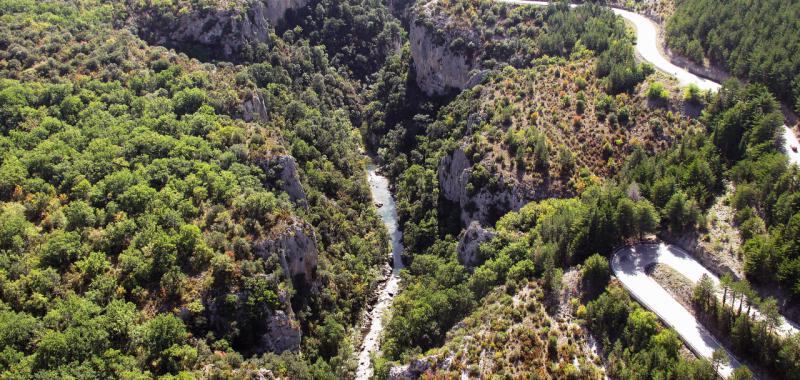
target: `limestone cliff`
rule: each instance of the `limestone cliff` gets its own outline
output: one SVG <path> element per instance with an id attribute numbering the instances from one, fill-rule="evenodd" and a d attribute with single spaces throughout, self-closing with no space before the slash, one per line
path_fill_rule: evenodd
<path id="1" fill-rule="evenodd" d="M 477 221 L 483 225 L 493 225 L 498 218 L 508 212 L 519 210 L 522 206 L 531 201 L 544 198 L 550 195 L 546 190 L 546 184 L 542 187 L 535 187 L 525 182 L 518 181 L 512 173 L 495 173 L 490 184 L 476 186 L 471 181 L 473 166 L 462 148 L 456 148 L 453 152 L 443 157 L 439 165 L 437 173 L 441 192 L 444 198 L 459 205 L 461 209 L 461 221 L 466 226 L 472 221 Z"/>
<path id="2" fill-rule="evenodd" d="M 457 251 L 458 259 L 461 264 L 468 268 L 472 268 L 483 264 L 485 258 L 481 257 L 479 248 L 481 244 L 492 239 L 496 236 L 496 232 L 482 227 L 477 221 L 473 221 L 469 225 L 467 229 L 463 230 L 459 236 Z"/>
<path id="3" fill-rule="evenodd" d="M 295 219 L 282 223 L 272 229 L 271 237 L 262 239 L 254 243 L 254 253 L 259 257 L 266 259 L 272 256 L 277 256 L 285 274 L 297 290 L 316 292 L 318 288 L 316 268 L 317 270 L 318 251 L 316 238 L 311 226 L 306 223 Z"/>
<path id="4" fill-rule="evenodd" d="M 259 344 L 258 351 L 265 352 L 274 352 L 278 353 L 286 351 L 293 351 L 299 349 L 302 336 L 300 326 L 298 322 L 283 311 L 277 311 L 268 318 L 267 323 L 267 333 L 262 336 Z"/>
<path id="5" fill-rule="evenodd" d="M 245 326 L 249 334 L 241 338 L 256 353 L 272 352 L 279 353 L 286 351 L 295 351 L 300 348 L 302 333 L 300 324 L 295 317 L 287 292 L 283 291 L 279 293 L 280 308 L 273 310 L 265 302 L 252 307 L 245 307 L 243 301 L 248 299 L 250 295 L 245 290 L 232 294 L 219 294 L 215 297 L 208 297 L 203 300 L 205 312 L 205 317 L 210 328 L 222 334 L 234 325 Z M 230 299 L 235 299 L 238 303 L 231 304 Z M 253 314 L 260 315 L 253 319 Z M 188 318 L 189 312 L 184 310 Z"/>
<path id="6" fill-rule="evenodd" d="M 443 95 L 454 89 L 459 90 L 469 87 L 479 82 L 487 74 L 477 69 L 477 59 L 463 52 L 449 48 L 450 41 L 456 38 L 476 39 L 467 31 L 445 31 L 447 20 L 436 19 L 433 15 L 427 14 L 429 8 L 424 4 L 420 4 L 412 13 L 409 28 L 410 45 L 416 74 L 416 81 L 420 88 L 428 95 Z"/>
<path id="7" fill-rule="evenodd" d="M 283 154 L 266 158 L 258 159 L 258 164 L 265 172 L 268 178 L 268 182 L 275 185 L 275 188 L 286 193 L 292 202 L 302 207 L 307 207 L 306 195 L 299 178 L 296 160 L 292 156 Z"/>
<path id="8" fill-rule="evenodd" d="M 311 0 L 266 0 L 267 10 L 267 18 L 271 21 L 273 25 L 277 25 L 284 17 L 288 11 L 296 10 L 309 4 Z"/>
<path id="9" fill-rule="evenodd" d="M 227 59 L 236 59 L 247 45 L 260 42 L 268 43 L 272 28 L 283 18 L 287 11 L 308 5 L 311 0 L 236 0 L 232 2 L 223 2 L 203 6 L 178 2 L 173 7 L 148 4 L 134 6 L 132 14 L 139 29 L 139 34 L 146 40 L 153 44 L 162 45 L 179 48 L 203 57 Z"/>
<path id="10" fill-rule="evenodd" d="M 388 6 L 393 15 L 401 21 L 406 28 L 411 15 L 411 11 L 414 4 L 416 0 L 388 0 Z"/>
<path id="11" fill-rule="evenodd" d="M 243 103 L 243 112 L 242 116 L 243 120 L 248 122 L 255 121 L 267 121 L 269 116 L 267 108 L 262 95 L 257 91 L 253 91 L 250 95 Z"/>

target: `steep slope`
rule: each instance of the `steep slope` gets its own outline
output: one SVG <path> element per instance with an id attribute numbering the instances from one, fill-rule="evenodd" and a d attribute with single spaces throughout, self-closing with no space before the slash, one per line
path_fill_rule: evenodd
<path id="1" fill-rule="evenodd" d="M 443 346 L 430 351 L 406 365 L 389 368 L 388 379 L 443 378 L 482 378 L 494 376 L 508 376 L 514 378 L 565 378 L 594 379 L 602 377 L 603 372 L 599 357 L 593 354 L 586 342 L 585 330 L 573 321 L 559 320 L 550 317 L 545 310 L 543 291 L 537 283 L 531 283 L 510 296 L 502 287 L 486 296 L 478 310 L 467 317 L 448 333 L 447 340 Z"/>
<path id="2" fill-rule="evenodd" d="M 470 87 L 480 82 L 486 75 L 487 71 L 509 65 L 519 68 L 530 66 L 531 60 L 544 55 L 557 56 L 569 55 L 578 41 L 583 41 L 580 45 L 599 52 L 607 49 L 611 40 L 620 39 L 624 34 L 624 26 L 606 9 L 596 6 L 587 6 L 570 12 L 568 5 L 560 4 L 549 7 L 515 7 L 497 2 L 488 1 L 478 2 L 461 0 L 451 1 L 433 1 L 418 1 L 411 11 L 409 36 L 417 83 L 423 91 L 430 95 L 442 95 Z"/>

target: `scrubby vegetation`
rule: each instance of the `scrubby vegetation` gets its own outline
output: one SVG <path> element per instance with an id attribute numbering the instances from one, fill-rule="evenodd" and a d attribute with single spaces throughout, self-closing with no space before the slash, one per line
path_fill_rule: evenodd
<path id="1" fill-rule="evenodd" d="M 672 199 L 674 188 L 665 189 L 668 199 L 659 205 L 645 199 L 637 185 L 604 183 L 602 179 L 624 169 L 629 154 L 639 160 L 669 148 L 677 134 L 703 135 L 691 121 L 674 115 L 668 107 L 648 107 L 644 89 L 617 94 L 606 77 L 616 58 L 631 54 L 622 61 L 634 63 L 631 50 L 623 49 L 628 39 L 608 42 L 620 45 L 614 54 L 593 52 L 577 42 L 569 59 L 544 58 L 533 61 L 534 68 L 521 70 L 508 67 L 491 75 L 484 83 L 464 92 L 439 111 L 434 121 L 424 106 L 402 111 L 418 111 L 418 115 L 405 121 L 392 115 L 400 115 L 399 107 L 380 109 L 377 102 L 373 115 L 381 121 L 373 132 L 386 131 L 379 151 L 397 185 L 398 211 L 404 231 L 404 243 L 411 262 L 404 280 L 408 287 L 397 297 L 384 342 L 384 352 L 391 360 L 411 356 L 442 344 L 450 327 L 473 310 L 495 286 L 512 284 L 530 277 L 541 278 L 548 308 L 557 309 L 564 268 L 581 263 L 592 253 L 609 254 L 615 245 L 657 231 L 661 220 L 679 230 L 695 227 L 701 217 L 699 204 L 682 192 Z M 548 200 L 529 204 L 519 212 L 503 216 L 496 225 L 499 236 L 483 246 L 481 253 L 483 264 L 467 272 L 456 260 L 454 235 L 462 228 L 450 204 L 441 199 L 437 168 L 443 156 L 456 147 L 461 147 L 472 164 L 469 185 L 473 189 L 497 187 L 498 176 L 523 177 L 528 183 L 543 184 L 548 194 L 575 195 L 576 199 Z M 393 105 L 407 97 L 413 86 L 387 73 L 381 75 L 373 90 Z M 403 56 L 398 56 L 391 67 L 394 72 L 405 72 Z M 687 146 L 682 151 L 697 157 L 703 153 Z M 703 181 L 718 187 L 716 176 L 708 175 Z M 547 12 L 574 12 L 553 6 Z M 535 9 L 527 11 L 516 9 L 507 12 L 543 12 Z M 711 174 L 707 163 L 701 175 Z M 641 72 L 640 82 L 648 71 L 641 67 Z M 683 156 L 674 156 L 673 160 L 680 163 Z"/>
<path id="2" fill-rule="evenodd" d="M 457 377 L 464 373 L 471 377 L 503 376 L 520 377 L 595 379 L 601 377 L 603 372 L 600 366 L 600 358 L 592 353 L 588 345 L 585 330 L 573 321 L 557 320 L 548 314 L 543 304 L 545 295 L 538 283 L 522 281 L 519 286 L 499 287 L 487 295 L 476 310 L 461 321 L 457 327 L 448 333 L 444 345 L 429 352 L 414 362 L 424 377 Z"/>
<path id="3" fill-rule="evenodd" d="M 453 300 L 446 290 L 463 283 L 471 291 L 470 298 L 459 291 L 459 305 L 470 305 L 469 298 L 479 300 L 495 286 L 513 284 L 517 273 L 530 273 L 541 280 L 546 297 L 552 306 L 561 285 L 563 268 L 580 263 L 593 252 L 610 255 L 613 245 L 653 232 L 668 230 L 677 234 L 706 227 L 706 211 L 723 188 L 723 179 L 738 180 L 736 167 L 768 159 L 791 172 L 776 147 L 780 122 L 775 101 L 763 86 L 728 83 L 719 95 L 709 98 L 690 87 L 681 98 L 695 104 L 709 102 L 700 127 L 683 129 L 683 138 L 668 140 L 662 150 L 654 136 L 670 136 L 661 126 L 674 126 L 684 119 L 670 118 L 669 109 L 633 107 L 620 111 L 614 97 L 602 94 L 613 90 L 608 87 L 598 89 L 591 72 L 573 56 L 567 65 L 540 60 L 536 73 L 505 68 L 480 86 L 467 90 L 440 111 L 436 121 L 428 125 L 426 136 L 417 138 L 418 147 L 409 153 L 392 156 L 391 149 L 383 156 L 398 175 L 398 196 L 406 232 L 405 242 L 414 260 L 423 260 L 422 268 L 413 263 L 406 278 L 410 291 L 400 295 L 387 335 L 389 357 L 399 358 L 443 343 L 452 314 L 439 316 L 424 310 L 438 310 L 430 300 Z M 640 137 L 648 143 L 637 144 L 627 139 L 619 171 L 596 171 L 617 181 L 604 183 L 599 176 L 576 187 L 577 199 L 533 203 L 500 219 L 496 227 L 499 235 L 481 247 L 482 264 L 466 274 L 446 275 L 456 260 L 453 251 L 454 241 L 447 239 L 453 224 L 436 201 L 437 183 L 436 168 L 443 154 L 459 144 L 476 163 L 470 175 L 480 177 L 469 184 L 481 184 L 480 178 L 493 179 L 503 166 L 524 165 L 524 175 L 541 175 L 558 169 L 552 162 L 563 162 L 569 168 L 569 154 L 555 156 L 552 148 L 543 150 L 540 143 L 555 140 L 557 123 L 582 110 L 589 124 L 570 129 L 572 139 L 580 141 L 581 128 L 605 128 L 612 133 L 627 132 L 639 125 L 654 126 Z M 621 378 L 633 378 L 652 369 L 646 358 L 653 346 L 645 343 L 626 353 L 614 349 L 615 338 L 607 341 L 613 360 L 641 363 L 641 367 L 615 369 Z M 711 363 L 681 364 L 669 375 L 692 373 L 691 377 L 713 376 Z M 559 86 L 558 76 L 540 79 L 552 75 L 553 71 L 574 73 L 575 82 L 566 84 L 558 98 L 551 87 L 539 94 L 536 86 Z M 625 115 L 630 127 L 609 128 L 608 117 L 603 122 L 590 116 L 603 111 L 614 116 Z M 657 82 L 649 90 L 636 92 L 642 101 L 649 94 L 658 99 L 674 94 Z M 503 151 L 514 145 L 526 147 L 519 162 Z M 420 340 L 405 331 L 415 331 L 416 326 L 436 326 Z M 601 160 L 590 162 L 584 155 L 575 167 L 603 168 Z M 508 224 L 517 217 L 524 221 L 517 229 L 523 233 L 508 234 Z M 544 105 L 534 117 L 526 106 L 528 96 L 537 99 L 533 107 Z M 564 139 L 567 152 L 586 151 L 584 146 Z M 544 210 L 553 207 L 558 218 L 550 219 Z M 607 158 L 615 154 L 614 144 L 600 150 L 609 152 Z M 525 90 L 523 84 L 533 82 L 532 90 Z M 464 313 L 468 310 L 461 306 L 453 310 Z M 430 236 L 443 236 L 442 244 Z M 673 352 L 675 363 L 684 363 Z M 630 109 L 641 112 L 631 117 Z"/>
<path id="4" fill-rule="evenodd" d="M 627 35 L 624 23 L 607 8 L 591 4 L 573 9 L 569 9 L 568 3 L 558 2 L 546 7 L 514 6 L 486 0 L 482 1 L 455 0 L 420 3 L 416 22 L 423 25 L 434 34 L 435 38 L 456 54 L 477 60 L 483 68 L 501 68 L 508 65 L 520 68 L 529 66 L 532 60 L 541 56 L 566 57 L 588 49 L 601 55 L 598 73 L 600 77 L 608 77 L 608 87 L 614 93 L 631 90 L 648 73 L 645 67 L 634 62 L 631 37 Z"/>

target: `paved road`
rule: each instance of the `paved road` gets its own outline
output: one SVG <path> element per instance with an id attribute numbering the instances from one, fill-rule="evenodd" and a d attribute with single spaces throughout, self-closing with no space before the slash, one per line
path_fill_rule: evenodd
<path id="1" fill-rule="evenodd" d="M 656 314 L 668 325 L 675 330 L 692 350 L 698 355 L 710 359 L 714 351 L 722 346 L 709 331 L 704 328 L 687 309 L 676 300 L 660 285 L 652 278 L 645 273 L 645 268 L 652 263 L 663 263 L 677 270 L 693 281 L 698 280 L 707 270 L 698 263 L 686 253 L 674 247 L 661 244 L 644 244 L 631 247 L 627 247 L 617 251 L 612 260 L 612 269 L 615 275 L 629 292 L 640 302 Z M 729 377 L 733 370 L 741 364 L 729 354 L 730 364 L 719 369 L 720 374 L 725 377 Z"/>
<path id="2" fill-rule="evenodd" d="M 798 138 L 792 130 L 785 125 L 783 131 L 784 145 L 784 149 L 789 156 L 790 162 L 800 166 L 800 142 L 798 142 Z M 794 149 L 791 148 L 794 147 Z"/>
<path id="3" fill-rule="evenodd" d="M 697 76 L 685 69 L 671 63 L 667 57 L 663 55 L 658 40 L 659 27 L 650 19 L 642 15 L 629 11 L 612 7 L 613 12 L 633 24 L 636 30 L 636 50 L 641 57 L 656 68 L 675 77 L 681 85 L 686 86 L 693 83 L 703 90 L 717 91 L 722 85 L 711 80 Z M 792 129 L 784 125 L 782 134 L 784 142 L 783 150 L 787 153 L 790 162 L 800 166 L 800 144 L 796 135 Z M 522 5 L 548 6 L 549 2 L 543 1 L 516 0 L 494 0 L 499 2 Z M 796 147 L 798 152 L 793 151 L 792 147 Z M 571 4 L 570 7 L 576 7 L 576 4 Z"/>
<path id="4" fill-rule="evenodd" d="M 356 379 L 363 380 L 371 378 L 373 373 L 370 358 L 370 354 L 378 350 L 380 334 L 383 329 L 383 317 L 393 301 L 394 296 L 398 293 L 400 280 L 399 272 L 403 265 L 401 258 L 403 250 L 401 232 L 398 228 L 396 205 L 393 197 L 389 189 L 389 180 L 378 173 L 376 165 L 370 164 L 368 168 L 368 180 L 373 200 L 378 208 L 378 212 L 391 238 L 393 265 L 392 273 L 379 293 L 378 299 L 371 312 L 370 317 L 371 321 L 369 331 L 365 336 L 358 357 L 358 366 L 356 372 Z"/>

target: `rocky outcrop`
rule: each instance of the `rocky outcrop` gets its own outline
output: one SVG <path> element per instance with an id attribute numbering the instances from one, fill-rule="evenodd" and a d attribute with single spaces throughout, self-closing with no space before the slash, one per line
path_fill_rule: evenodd
<path id="1" fill-rule="evenodd" d="M 479 82 L 487 74 L 477 69 L 477 58 L 469 57 L 465 54 L 456 52 L 449 48 L 448 37 L 437 38 L 434 31 L 423 21 L 421 15 L 417 14 L 411 16 L 409 36 L 417 84 L 427 95 L 444 95 L 453 89 L 462 90 Z M 419 6 L 421 12 L 426 12 L 426 6 Z M 444 28 L 442 25 L 434 28 Z"/>
<path id="2" fill-rule="evenodd" d="M 441 193 L 445 198 L 451 201 L 461 203 L 462 199 L 466 198 L 466 188 L 469 181 L 470 171 L 472 164 L 465 154 L 462 148 L 457 148 L 450 154 L 443 157 L 439 165 L 437 172 Z"/>
<path id="3" fill-rule="evenodd" d="M 316 292 L 318 287 L 316 271 L 317 267 L 318 253 L 316 238 L 311 227 L 305 223 L 298 220 L 291 220 L 273 228 L 272 238 L 265 238 L 254 243 L 254 253 L 259 257 L 266 259 L 273 255 L 277 257 L 286 276 L 298 290 Z"/>
<path id="4" fill-rule="evenodd" d="M 510 211 L 517 211 L 528 202 L 550 196 L 548 192 L 533 187 L 518 181 L 509 173 L 497 173 L 495 183 L 491 186 L 485 186 L 478 188 L 470 185 L 470 178 L 472 170 L 472 164 L 462 148 L 457 148 L 451 153 L 441 159 L 437 172 L 441 193 L 444 198 L 459 205 L 461 209 L 461 220 L 464 225 L 469 225 L 471 221 L 477 221 L 483 225 L 492 225 L 501 216 Z"/>
<path id="5" fill-rule="evenodd" d="M 298 322 L 290 317 L 284 311 L 277 311 L 268 318 L 267 325 L 267 333 L 262 336 L 260 345 L 258 351 L 265 352 L 274 352 L 278 353 L 286 351 L 294 351 L 299 349 L 302 336 L 300 326 Z"/>
<path id="6" fill-rule="evenodd" d="M 402 22 L 403 22 L 404 26 L 408 26 L 407 24 L 409 20 L 411 13 L 411 9 L 415 2 L 415 0 L 388 0 L 388 6 L 392 14 Z"/>
<path id="7" fill-rule="evenodd" d="M 222 3 L 208 7 L 190 6 L 170 9 L 151 6 L 136 9 L 132 12 L 140 29 L 141 37 L 154 44 L 174 47 L 193 52 L 211 58 L 236 59 L 245 47 L 251 43 L 268 42 L 272 27 L 282 19 L 288 10 L 295 9 L 307 5 L 311 0 L 235 0 L 229 3 Z"/>
<path id="8" fill-rule="evenodd" d="M 302 336 L 302 332 L 299 322 L 295 319 L 287 291 L 280 290 L 278 295 L 280 306 L 277 310 L 272 310 L 269 305 L 263 303 L 252 306 L 245 306 L 245 302 L 250 296 L 245 290 L 231 294 L 223 293 L 203 298 L 205 317 L 209 327 L 220 334 L 225 334 L 233 325 L 246 326 L 247 335 L 241 338 L 246 344 L 251 349 L 256 353 L 272 352 L 279 353 L 286 351 L 297 351 L 300 347 Z M 183 318 L 191 318 L 191 313 L 184 308 L 181 313 Z M 257 313 L 263 316 L 256 319 L 252 319 L 252 313 Z M 238 300 L 232 304 L 229 299 Z"/>
<path id="9" fill-rule="evenodd" d="M 275 188 L 286 193 L 292 202 L 302 207 L 307 207 L 306 195 L 299 178 L 296 160 L 292 156 L 286 155 L 277 155 L 271 157 L 258 160 L 258 164 L 265 172 L 269 180 L 270 184 L 274 184 Z"/>
<path id="10" fill-rule="evenodd" d="M 492 239 L 496 236 L 496 232 L 492 230 L 483 228 L 477 221 L 473 221 L 469 225 L 467 229 L 463 230 L 459 236 L 457 251 L 458 259 L 461 264 L 468 268 L 473 268 L 482 264 L 485 259 L 480 254 L 479 248 L 481 244 Z"/>
<path id="11" fill-rule="evenodd" d="M 433 370 L 450 370 L 454 362 L 453 355 L 441 359 L 437 356 L 421 357 L 423 358 L 414 359 L 408 364 L 400 366 L 395 366 L 389 369 L 388 380 L 414 380 L 418 379 L 427 372 Z"/>
<path id="12" fill-rule="evenodd" d="M 267 7 L 267 11 L 266 15 L 273 25 L 277 25 L 284 17 L 286 15 L 287 11 L 296 10 L 307 5 L 312 0 L 266 0 Z"/>
<path id="13" fill-rule="evenodd" d="M 242 117 L 244 121 L 250 122 L 255 121 L 267 121 L 269 116 L 267 108 L 262 96 L 258 91 L 253 91 L 250 95 L 250 97 L 245 100 L 243 104 L 243 113 Z"/>

